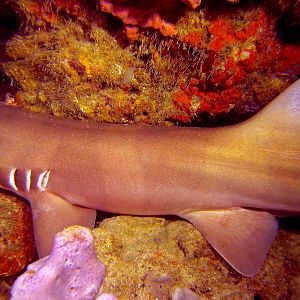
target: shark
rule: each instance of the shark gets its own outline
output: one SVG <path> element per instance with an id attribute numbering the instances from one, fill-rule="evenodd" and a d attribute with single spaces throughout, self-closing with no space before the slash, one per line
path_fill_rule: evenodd
<path id="1" fill-rule="evenodd" d="M 235 125 L 214 128 L 164 127 L 111 124 L 65 119 L 42 113 L 30 112 L 21 108 L 0 104 L 0 187 L 27 199 L 31 203 L 36 244 L 41 257 L 48 255 L 52 247 L 54 235 L 68 226 L 75 225 L 94 227 L 96 210 L 131 215 L 176 215 L 189 221 L 197 228 L 215 250 L 235 269 L 244 276 L 254 276 L 260 269 L 276 234 L 278 223 L 277 217 L 300 214 L 300 81 L 299 79 L 259 112 L 249 119 Z"/>

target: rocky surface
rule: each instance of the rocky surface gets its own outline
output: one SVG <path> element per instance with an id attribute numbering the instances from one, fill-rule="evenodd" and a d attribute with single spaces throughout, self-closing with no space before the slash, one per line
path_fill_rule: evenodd
<path id="1" fill-rule="evenodd" d="M 9 294 L 10 288 L 16 277 L 28 264 L 37 258 L 36 249 L 35 249 L 33 233 L 32 220 L 30 206 L 28 202 L 10 193 L 0 190 L 0 299 L 9 299 Z"/>
<path id="2" fill-rule="evenodd" d="M 208 244 L 199 232 L 189 223 L 180 219 L 176 220 L 163 218 L 119 216 L 105 219 L 94 232 L 96 239 L 96 246 L 99 259 L 107 266 L 107 276 L 103 284 L 103 291 L 128 299 L 171 299 L 176 287 L 189 288 L 203 299 L 300 299 L 300 232 L 287 231 L 286 229 L 280 229 L 261 271 L 254 278 L 245 278 L 232 269 Z"/>
<path id="3" fill-rule="evenodd" d="M 30 262 L 36 258 L 35 248 L 33 244 L 34 239 L 33 234 L 32 221 L 30 209 L 30 206 L 27 201 L 19 198 L 10 193 L 6 193 L 1 190 L 0 193 L 0 262 L 1 260 L 0 269 L 0 276 L 10 276 L 19 272 Z"/>
<path id="4" fill-rule="evenodd" d="M 300 243 L 299 218 L 285 220 L 274 241 L 261 271 L 254 277 L 249 279 L 240 275 L 229 266 L 209 245 L 198 231 L 189 222 L 175 218 L 136 217 L 124 216 L 113 217 L 107 216 L 94 232 L 98 258 L 107 266 L 107 274 L 102 287 L 102 292 L 114 294 L 123 299 L 171 299 L 176 288 L 189 288 L 203 299 L 275 299 L 300 299 Z M 0 299 L 9 299 L 9 291 L 17 275 L 6 276 L 2 275 L 0 286 Z M 16 228 L 13 222 L 2 222 L 11 215 L 11 210 L 1 210 L 1 233 L 7 233 Z M 9 196 L 6 201 L 13 199 L 23 204 L 23 207 L 18 209 L 30 219 L 29 205 L 15 197 Z M 24 236 L 32 236 L 21 248 L 22 252 L 27 248 L 34 249 L 32 231 Z M 9 258 L 1 256 L 1 262 L 7 262 Z M 14 257 L 14 252 L 10 251 L 10 257 Z M 4 202 L 2 197 L 0 204 Z"/>

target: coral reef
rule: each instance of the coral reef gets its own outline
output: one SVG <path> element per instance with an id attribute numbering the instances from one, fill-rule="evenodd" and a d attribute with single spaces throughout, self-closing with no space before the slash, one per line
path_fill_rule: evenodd
<path id="1" fill-rule="evenodd" d="M 300 48 L 298 44 L 284 43 L 277 32 L 276 15 L 269 12 L 264 5 L 254 8 L 250 6 L 240 10 L 233 5 L 231 10 L 223 12 L 221 6 L 217 8 L 205 4 L 203 10 L 181 11 L 180 15 L 172 20 L 173 34 L 165 36 L 157 31 L 140 29 L 133 20 L 125 29 L 127 36 L 122 33 L 122 28 L 109 29 L 108 23 L 101 12 L 97 12 L 101 22 L 95 16 L 96 12 L 84 1 L 57 1 L 52 5 L 40 5 L 39 1 L 31 1 L 18 6 L 21 15 L 25 15 L 26 32 L 12 38 L 7 44 L 7 54 L 13 61 L 3 65 L 2 69 L 20 90 L 12 97 L 16 102 L 35 110 L 47 107 L 56 115 L 67 115 L 77 118 L 91 118 L 98 121 L 124 123 L 135 123 L 165 125 L 180 123 L 202 125 L 203 113 L 213 118 L 233 111 L 240 116 L 254 113 L 259 110 L 295 80 L 300 71 Z M 151 2 L 145 6 L 143 2 L 136 2 L 132 7 L 126 2 L 110 1 L 101 1 L 102 6 L 108 5 L 112 11 L 118 11 L 123 18 L 132 20 L 131 14 L 142 16 L 141 10 L 158 11 L 163 12 L 168 3 Z M 33 9 L 35 3 L 40 9 L 56 16 L 50 27 L 40 25 L 34 18 L 45 21 L 40 12 Z M 61 11 L 72 16 L 77 20 L 65 20 L 57 13 Z M 31 22 L 35 22 L 33 27 L 27 25 Z M 37 35 L 36 26 L 40 27 Z"/>
<path id="2" fill-rule="evenodd" d="M 267 0 L 259 2 L 233 1 L 202 1 L 200 8 L 193 11 L 186 9 L 196 7 L 201 2 L 191 0 L 170 2 L 144 1 L 99 1 L 98 10 L 94 2 L 83 0 L 63 1 L 21 0 L 8 2 L 20 18 L 20 31 L 9 34 L 10 39 L 6 44 L 6 54 L 0 53 L 0 69 L 11 86 L 5 100 L 12 105 L 21 105 L 33 110 L 50 110 L 53 114 L 81 119 L 87 118 L 103 122 L 167 125 L 177 124 L 210 126 L 210 119 L 216 119 L 219 126 L 225 114 L 227 124 L 233 122 L 231 113 L 237 113 L 239 120 L 258 111 L 300 75 L 300 46 L 296 42 L 300 16 L 300 2 L 296 0 Z M 265 299 L 300 299 L 299 284 L 299 234 L 280 230 L 263 270 L 252 280 L 240 277 L 219 259 L 194 228 L 186 222 L 150 218 L 109 219 L 96 229 L 98 253 L 101 260 L 108 264 L 108 276 L 105 280 L 105 291 L 127 296 L 136 295 L 145 299 L 159 296 L 171 298 L 177 286 L 184 288 L 188 287 L 203 298 L 235 298 L 239 299 L 256 296 Z M 2 234 L 0 238 L 1 269 L 0 295 L 6 299 L 14 276 L 35 258 L 32 230 L 28 204 L 10 195 L 0 200 L 0 224 Z M 115 19 L 100 8 L 116 15 Z M 0 51 L 6 41 L 1 40 Z M 118 19 L 124 20 L 125 29 Z M 129 14 L 122 15 L 122 9 Z M 1 90 L 4 82 L 1 76 Z M 129 23 L 131 17 L 136 20 Z"/>
<path id="3" fill-rule="evenodd" d="M 204 15 L 200 13 L 190 13 L 181 19 L 177 26 L 180 39 L 189 45 L 206 49 L 207 57 L 201 67 L 204 76 L 184 80 L 174 96 L 175 104 L 186 114 L 184 120 L 189 123 L 192 118 L 203 112 L 209 112 L 212 116 L 221 113 L 227 113 L 233 109 L 243 113 L 257 111 L 277 95 L 279 91 L 285 89 L 299 74 L 300 50 L 299 46 L 282 45 L 275 33 L 275 18 L 267 15 L 265 9 L 259 8 L 238 13 L 238 17 L 234 15 L 222 15 L 208 22 Z M 181 115 L 179 120 L 183 120 Z"/>
<path id="4" fill-rule="evenodd" d="M 3 277 L 3 276 L 7 277 L 20 272 L 32 261 L 37 257 L 33 243 L 34 239 L 33 234 L 32 221 L 30 211 L 30 205 L 25 200 L 21 200 L 9 193 L 1 191 L 0 196 L 0 251 L 0 276 Z"/>
<path id="5" fill-rule="evenodd" d="M 166 21 L 165 18 L 169 18 L 173 19 L 178 15 L 178 11 L 184 10 L 182 6 L 180 6 L 180 2 L 175 0 L 161 1 L 150 1 L 146 2 L 141 0 L 132 2 L 130 1 L 106 0 L 99 0 L 100 6 L 102 11 L 109 13 L 121 19 L 124 24 L 129 28 L 133 26 L 136 28 L 140 27 L 149 28 L 153 28 L 158 30 L 165 36 L 172 36 L 176 34 L 176 30 L 174 24 Z M 202 0 L 181 0 L 193 9 L 199 6 Z"/>
<path id="6" fill-rule="evenodd" d="M 99 259 L 107 265 L 107 275 L 103 283 L 103 291 L 128 299 L 171 299 L 177 287 L 188 288 L 202 299 L 251 299 L 255 297 L 261 299 L 296 299 L 300 297 L 300 290 L 299 281 L 300 259 L 299 255 L 300 239 L 299 233 L 288 232 L 284 229 L 280 230 L 272 246 L 262 269 L 256 276 L 250 279 L 240 275 L 224 262 L 208 244 L 198 231 L 188 222 L 180 220 L 168 220 L 163 218 L 141 217 L 130 217 L 125 216 L 108 218 L 103 221 L 98 228 L 94 230 L 96 250 Z"/>
<path id="7" fill-rule="evenodd" d="M 132 55 L 127 49 L 123 49 L 117 44 L 116 40 L 103 29 L 94 27 L 87 36 L 83 31 L 83 27 L 76 23 L 68 22 L 64 24 L 60 24 L 50 30 L 40 30 L 38 35 L 34 32 L 24 36 L 16 36 L 7 43 L 7 53 L 14 61 L 3 64 L 3 69 L 8 76 L 18 83 L 21 88 L 15 95 L 15 102 L 35 110 L 41 110 L 46 106 L 56 115 L 71 116 L 77 118 L 89 118 L 99 121 L 125 123 L 131 122 L 157 124 L 165 122 L 165 117 L 172 109 L 172 102 L 170 98 L 162 97 L 158 92 L 162 88 L 157 88 L 151 84 L 151 79 L 143 67 L 143 63 Z"/>
<path id="8" fill-rule="evenodd" d="M 105 267 L 97 258 L 95 252 L 93 234 L 89 229 L 77 226 L 73 226 L 56 235 L 53 248 L 50 255 L 35 262 L 27 267 L 27 271 L 18 278 L 15 282 L 12 289 L 11 296 L 11 300 L 42 299 L 64 299 L 68 300 L 71 299 L 86 300 L 95 298 L 102 283 L 105 275 Z M 108 295 L 103 295 L 98 299 L 113 299 Z"/>
<path id="9" fill-rule="evenodd" d="M 15 279 L 16 274 L 18 274 L 31 262 L 37 258 L 37 254 L 35 249 L 30 205 L 25 201 L 11 194 L 1 190 L 0 193 L 0 299 L 7 300 L 9 299 L 10 288 Z"/>
<path id="10" fill-rule="evenodd" d="M 92 1 L 86 0 L 46 0 L 19 0 L 17 1 L 9 1 L 14 10 L 17 12 L 20 17 L 26 24 L 23 26 L 27 26 L 34 27 L 39 26 L 45 28 L 49 25 L 53 25 L 61 19 L 60 15 L 65 15 L 76 18 L 82 22 L 86 24 L 92 23 L 99 26 L 104 26 L 106 23 L 106 17 L 102 14 L 98 14 Z"/>

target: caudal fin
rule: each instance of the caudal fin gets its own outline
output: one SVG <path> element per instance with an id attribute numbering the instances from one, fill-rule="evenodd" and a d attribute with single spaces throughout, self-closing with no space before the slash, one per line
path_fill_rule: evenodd
<path id="1" fill-rule="evenodd" d="M 259 211 L 241 208 L 235 209 L 200 211 L 193 211 L 179 215 L 195 225 L 208 241 L 223 257 L 229 264 L 242 274 L 246 276 L 252 276 L 256 274 L 261 266 L 277 230 L 277 219 L 272 215 L 261 210 L 300 213 L 300 80 L 298 80 L 276 98 L 256 115 L 245 122 L 230 128 L 232 136 L 229 140 L 230 147 L 225 158 L 233 156 L 236 160 L 230 162 L 234 171 L 227 174 L 223 174 L 232 185 L 230 191 L 235 199 L 240 198 L 238 205 L 260 209 Z M 215 201 L 223 201 L 217 199 L 217 192 Z"/>

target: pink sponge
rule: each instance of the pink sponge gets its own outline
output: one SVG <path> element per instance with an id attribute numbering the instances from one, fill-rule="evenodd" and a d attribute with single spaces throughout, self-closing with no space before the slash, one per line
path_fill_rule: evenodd
<path id="1" fill-rule="evenodd" d="M 28 266 L 26 272 L 17 279 L 12 288 L 11 297 L 12 300 L 21 300 L 32 299 L 30 300 L 52 299 L 67 300 L 71 299 L 76 300 L 82 300 L 95 299 L 96 296 L 105 276 L 105 268 L 104 264 L 100 262 L 95 253 L 93 233 L 88 228 L 77 226 L 73 226 L 56 235 L 53 248 L 50 256 L 43 258 Z"/>

